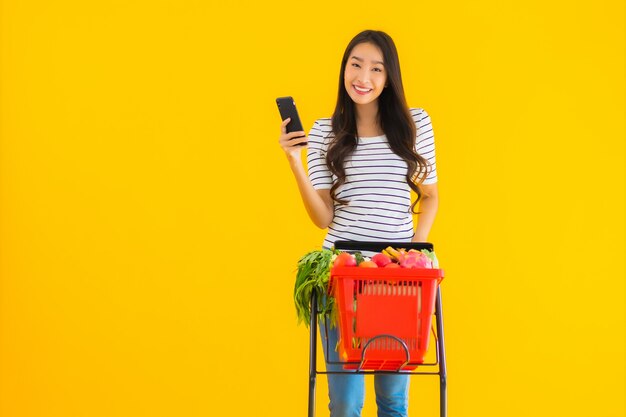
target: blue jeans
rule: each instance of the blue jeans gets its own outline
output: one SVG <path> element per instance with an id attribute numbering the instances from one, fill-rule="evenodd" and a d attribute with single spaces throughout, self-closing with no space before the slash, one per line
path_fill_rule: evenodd
<path id="1" fill-rule="evenodd" d="M 327 374 L 329 390 L 329 408 L 331 417 L 360 417 L 364 402 L 365 393 L 364 380 L 364 375 L 360 374 L 347 375 Z M 408 417 L 408 401 L 409 375 L 394 374 L 374 375 L 376 399 L 378 410 L 378 417 Z M 326 361 L 339 361 L 338 353 L 335 349 L 338 338 L 338 331 L 337 327 L 331 329 L 328 321 L 328 356 L 326 357 L 326 345 L 325 320 L 321 317 L 319 325 L 323 349 Z M 342 365 L 326 364 L 327 371 L 343 371 Z"/>

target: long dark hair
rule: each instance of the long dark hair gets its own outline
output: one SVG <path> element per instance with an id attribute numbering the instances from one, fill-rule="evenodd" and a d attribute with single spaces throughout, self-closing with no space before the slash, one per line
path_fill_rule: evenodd
<path id="1" fill-rule="evenodd" d="M 405 161 L 408 167 L 406 178 L 408 184 L 412 190 L 416 192 L 417 198 L 410 208 L 411 212 L 416 213 L 414 208 L 423 195 L 421 185 L 430 170 L 429 162 L 415 151 L 416 133 L 416 127 L 406 101 L 402 81 L 398 55 L 395 45 L 390 36 L 381 31 L 366 30 L 358 34 L 350 41 L 343 55 L 339 77 L 339 85 L 337 102 L 332 118 L 332 128 L 334 137 L 329 144 L 329 148 L 326 154 L 326 163 L 330 170 L 339 179 L 331 186 L 330 193 L 332 198 L 336 203 L 347 204 L 346 200 L 341 199 L 336 196 L 336 189 L 345 183 L 346 175 L 344 164 L 346 157 L 354 151 L 357 145 L 357 130 L 355 105 L 346 90 L 344 80 L 345 69 L 351 52 L 356 45 L 363 43 L 370 43 L 377 46 L 382 51 L 384 65 L 387 76 L 387 86 L 378 97 L 378 116 L 381 127 L 387 137 L 391 150 Z"/>

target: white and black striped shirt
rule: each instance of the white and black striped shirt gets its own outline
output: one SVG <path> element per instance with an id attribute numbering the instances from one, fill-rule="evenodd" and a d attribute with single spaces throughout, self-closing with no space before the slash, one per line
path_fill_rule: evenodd
<path id="1" fill-rule="evenodd" d="M 406 181 L 407 164 L 390 149 L 386 135 L 357 138 L 357 146 L 353 154 L 349 155 L 344 163 L 346 174 L 346 181 L 337 191 L 337 197 L 348 200 L 347 206 L 335 203 L 333 220 L 329 227 L 323 244 L 323 248 L 330 248 L 336 240 L 406 242 L 414 238 L 413 217 L 410 211 L 410 188 Z M 329 189 L 337 178 L 329 170 L 324 159 L 332 134 L 331 119 L 323 118 L 316 121 L 310 131 L 307 155 L 308 174 L 314 189 Z M 421 108 L 410 109 L 417 128 L 416 151 L 430 162 L 430 171 L 422 184 L 432 184 L 437 182 L 434 135 L 429 115 Z"/>

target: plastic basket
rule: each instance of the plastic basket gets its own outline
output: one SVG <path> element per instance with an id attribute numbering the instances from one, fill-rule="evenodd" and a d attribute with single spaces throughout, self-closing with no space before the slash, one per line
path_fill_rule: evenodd
<path id="1" fill-rule="evenodd" d="M 431 325 L 438 285 L 443 278 L 443 270 L 437 269 L 334 267 L 331 271 L 329 290 L 335 298 L 339 321 L 339 354 L 342 361 L 347 363 L 343 365 L 343 369 L 378 370 L 396 371 L 401 370 L 413 370 L 423 362 L 428 348 Z"/>

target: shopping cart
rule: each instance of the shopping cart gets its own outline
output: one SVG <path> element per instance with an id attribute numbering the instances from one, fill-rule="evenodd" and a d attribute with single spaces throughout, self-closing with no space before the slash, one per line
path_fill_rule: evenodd
<path id="1" fill-rule="evenodd" d="M 339 362 L 325 361 L 332 365 L 342 365 L 343 371 L 317 371 L 317 324 L 318 314 L 316 292 L 312 293 L 311 303 L 308 417 L 315 417 L 315 398 L 316 376 L 320 374 L 377 374 L 438 375 L 440 384 L 440 417 L 447 417 L 447 382 L 441 292 L 439 284 L 443 276 L 443 270 L 436 269 L 371 268 L 339 267 L 331 269 L 330 290 L 334 295 L 339 318 Z M 390 246 L 396 248 L 433 250 L 432 243 L 396 242 L 369 242 L 335 241 L 335 249 L 350 252 L 379 252 Z M 428 364 L 424 359 L 428 346 L 431 331 L 436 344 L 435 361 Z M 328 341 L 328 334 L 325 338 L 326 359 L 330 356 Z M 436 371 L 415 371 L 422 367 L 436 367 Z M 435 318 L 435 326 L 431 326 L 433 314 Z"/>

